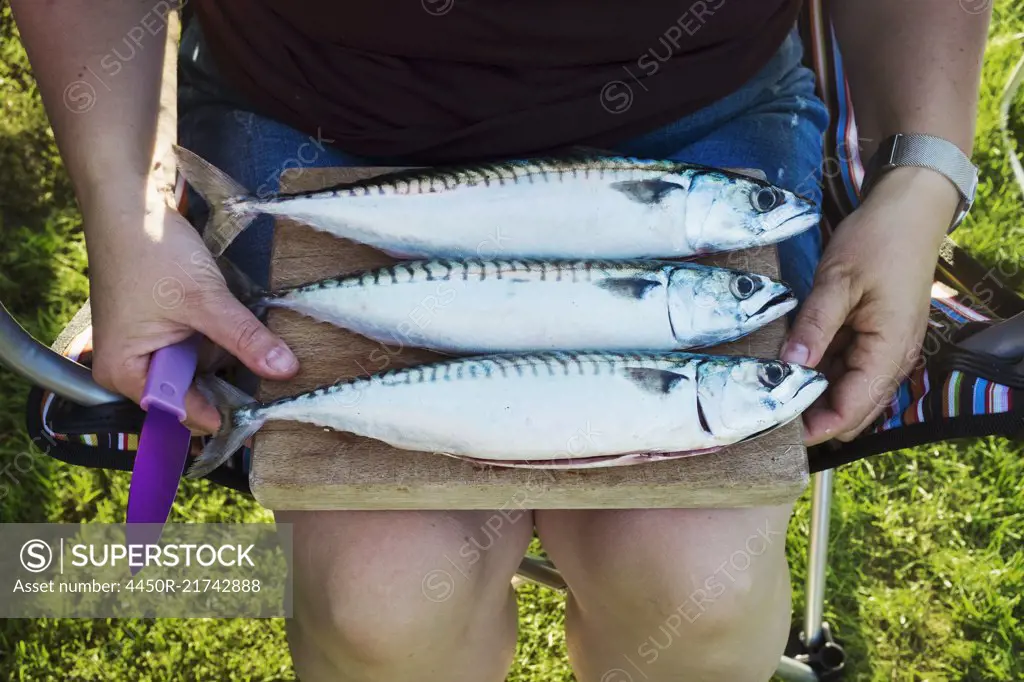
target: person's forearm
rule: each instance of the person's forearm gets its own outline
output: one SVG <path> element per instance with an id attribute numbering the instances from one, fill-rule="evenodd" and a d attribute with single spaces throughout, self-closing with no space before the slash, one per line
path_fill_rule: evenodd
<path id="1" fill-rule="evenodd" d="M 861 154 L 864 159 L 870 158 L 881 141 L 896 133 L 925 133 L 949 139 L 969 155 L 973 145 L 981 66 L 991 8 L 991 2 L 947 0 L 828 0 L 837 40 L 842 51 L 861 140 Z M 974 14 L 965 8 L 981 10 Z"/>
<path id="2" fill-rule="evenodd" d="M 168 165 L 170 144 L 176 139 L 175 57 L 168 48 L 168 23 L 175 3 L 161 0 L 11 0 L 15 18 L 44 102 L 57 143 L 83 211 L 88 216 L 94 211 L 107 219 L 90 226 L 94 230 L 107 230 L 111 213 L 123 215 L 127 220 L 110 222 L 141 225 L 133 219 L 141 215 L 146 195 L 160 185 L 165 189 L 173 180 L 173 163 Z"/>

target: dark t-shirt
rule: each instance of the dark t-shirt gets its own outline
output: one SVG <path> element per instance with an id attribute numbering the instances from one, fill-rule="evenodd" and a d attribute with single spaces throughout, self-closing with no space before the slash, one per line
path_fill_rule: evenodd
<path id="1" fill-rule="evenodd" d="M 531 154 L 573 145 L 606 146 L 664 125 L 737 89 L 765 65 L 795 23 L 801 0 L 364 0 L 360 2 L 313 0 L 195 0 L 195 9 L 213 57 L 226 79 L 260 111 L 312 134 L 318 133 L 346 152 L 366 157 L 428 163 Z"/>

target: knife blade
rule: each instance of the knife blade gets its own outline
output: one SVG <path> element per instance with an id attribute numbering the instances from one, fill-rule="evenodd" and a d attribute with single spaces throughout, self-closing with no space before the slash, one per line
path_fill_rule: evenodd
<path id="1" fill-rule="evenodd" d="M 126 538 L 129 544 L 156 544 L 170 513 L 185 466 L 191 438 L 190 430 L 182 423 L 186 415 L 184 399 L 195 375 L 200 335 L 196 334 L 186 340 L 159 350 L 152 356 L 140 405 L 147 413 L 143 423 L 133 468 L 128 500 Z M 137 567 L 132 567 L 132 576 L 138 572 Z"/>

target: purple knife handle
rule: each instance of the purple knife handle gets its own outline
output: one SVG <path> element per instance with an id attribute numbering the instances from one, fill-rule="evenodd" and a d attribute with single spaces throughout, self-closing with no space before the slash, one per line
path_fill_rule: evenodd
<path id="1" fill-rule="evenodd" d="M 195 334 L 189 339 L 156 351 L 151 358 L 146 382 L 140 403 L 141 408 L 148 411 L 150 407 L 156 407 L 175 415 L 180 420 L 184 420 L 186 414 L 184 401 L 186 393 L 192 383 L 196 371 L 198 351 L 201 335 Z"/>

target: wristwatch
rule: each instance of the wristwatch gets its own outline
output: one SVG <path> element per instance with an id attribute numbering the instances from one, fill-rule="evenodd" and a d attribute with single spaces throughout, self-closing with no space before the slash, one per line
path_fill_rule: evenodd
<path id="1" fill-rule="evenodd" d="M 967 156 L 954 143 L 939 137 L 922 134 L 896 134 L 883 141 L 866 168 L 862 192 L 865 197 L 872 184 L 887 171 L 897 167 L 912 166 L 928 168 L 943 175 L 952 182 L 959 192 L 961 199 L 957 212 L 947 232 L 952 232 L 964 219 L 974 202 L 978 180 L 978 171 Z"/>

